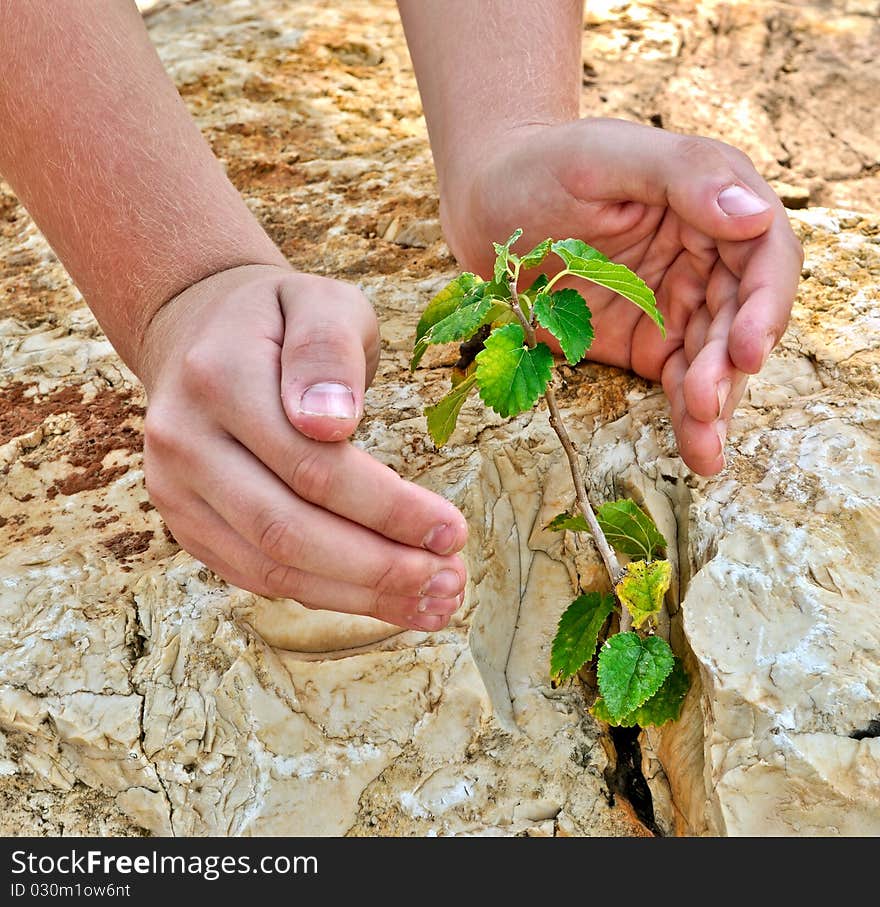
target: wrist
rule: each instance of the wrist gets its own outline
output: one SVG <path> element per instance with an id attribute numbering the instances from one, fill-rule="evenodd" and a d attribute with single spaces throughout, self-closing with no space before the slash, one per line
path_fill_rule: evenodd
<path id="1" fill-rule="evenodd" d="M 441 223 L 447 244 L 461 267 L 487 276 L 493 260 L 486 250 L 491 250 L 491 241 L 503 242 L 506 236 L 499 235 L 496 212 L 499 201 L 496 186 L 505 185 L 504 173 L 508 168 L 506 163 L 518 149 L 549 128 L 577 120 L 577 116 L 545 120 L 525 119 L 487 127 L 479 142 L 465 146 L 449 161 L 437 162 Z M 508 199 L 518 188 L 515 181 L 507 189 Z M 520 224 L 499 227 L 509 232 Z M 474 237 L 480 237 L 480 243 L 473 243 Z M 476 250 L 480 251 L 480 257 L 473 257 Z"/>

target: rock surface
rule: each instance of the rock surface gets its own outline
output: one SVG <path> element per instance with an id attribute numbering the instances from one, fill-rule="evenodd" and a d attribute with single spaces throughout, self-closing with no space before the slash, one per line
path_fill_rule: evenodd
<path id="1" fill-rule="evenodd" d="M 550 638 L 576 583 L 600 585 L 603 572 L 591 549 L 541 528 L 569 502 L 565 463 L 542 411 L 503 425 L 470 401 L 449 447 L 437 455 L 426 441 L 422 407 L 443 393 L 442 371 L 428 367 L 411 380 L 405 363 L 419 307 L 455 267 L 438 233 L 434 178 L 411 70 L 393 4 L 352 0 L 336 5 L 262 2 L 154 4 L 146 21 L 187 103 L 256 213 L 296 267 L 358 281 L 379 310 L 385 355 L 357 442 L 399 472 L 451 497 L 469 517 L 471 578 L 465 607 L 441 634 L 402 633 L 372 620 L 323 615 L 235 590 L 179 549 L 146 499 L 141 468 L 142 391 L 114 353 L 37 231 L 5 187 L 0 191 L 0 834 L 646 834 L 645 827 L 619 795 L 610 803 L 605 775 L 613 754 L 585 710 L 590 693 L 582 684 L 551 690 L 547 670 Z M 791 328 L 733 420 L 726 471 L 710 481 L 693 476 L 676 457 L 663 396 L 643 381 L 597 365 L 568 370 L 564 401 L 597 500 L 629 492 L 644 502 L 670 540 L 679 578 L 669 600 L 671 638 L 698 678 L 677 726 L 642 736 L 643 765 L 661 830 L 693 834 L 868 834 L 880 832 L 880 741 L 871 735 L 880 709 L 880 641 L 871 609 L 880 587 L 880 352 L 880 224 L 876 216 L 813 208 L 791 215 L 808 253 Z M 865 85 L 879 82 L 876 62 L 863 52 L 877 36 L 877 13 L 862 4 L 729 4 L 681 2 L 656 8 L 630 3 L 591 3 L 585 30 L 585 109 L 721 136 L 748 149 L 767 177 L 810 192 L 811 201 L 878 211 L 878 136 Z"/>

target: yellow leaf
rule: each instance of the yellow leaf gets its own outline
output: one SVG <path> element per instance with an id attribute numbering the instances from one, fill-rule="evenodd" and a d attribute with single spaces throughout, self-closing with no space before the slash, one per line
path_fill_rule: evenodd
<path id="1" fill-rule="evenodd" d="M 671 563 L 665 559 L 653 561 L 633 561 L 626 566 L 626 573 L 615 587 L 616 594 L 632 615 L 634 628 L 641 627 L 650 617 L 658 612 L 662 606 L 665 594 L 671 583 Z"/>

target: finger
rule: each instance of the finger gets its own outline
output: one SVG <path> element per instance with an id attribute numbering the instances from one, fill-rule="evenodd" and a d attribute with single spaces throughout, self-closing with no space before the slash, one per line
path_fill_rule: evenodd
<path id="1" fill-rule="evenodd" d="M 729 345 L 731 359 L 741 371 L 753 374 L 761 370 L 773 348 L 782 336 L 787 326 L 800 277 L 803 258 L 802 248 L 786 224 L 780 222 L 761 240 L 746 245 L 752 248 L 732 248 L 727 244 L 720 244 L 721 256 L 732 272 L 740 274 L 739 309 L 731 329 Z"/>
<path id="2" fill-rule="evenodd" d="M 274 343 L 250 356 L 244 355 L 226 363 L 222 394 L 215 394 L 208 401 L 214 417 L 229 434 L 238 440 L 302 499 L 398 542 L 445 555 L 461 550 L 467 539 L 467 523 L 458 509 L 443 497 L 404 479 L 364 451 L 350 444 L 327 444 L 308 439 L 290 425 L 277 394 L 254 392 L 255 387 L 277 388 L 277 348 Z M 201 396 L 211 393 L 208 388 L 200 387 Z"/>
<path id="3" fill-rule="evenodd" d="M 199 469 L 188 478 L 189 486 L 228 523 L 248 541 L 272 559 L 303 571 L 371 588 L 379 592 L 405 595 L 454 597 L 463 590 L 466 572 L 459 556 L 440 557 L 425 550 L 393 542 L 362 526 L 342 518 L 298 497 L 275 475 L 233 438 L 219 437 L 202 450 Z"/>
<path id="4" fill-rule="evenodd" d="M 747 377 L 733 365 L 728 354 L 728 344 L 729 332 L 737 311 L 735 301 L 731 301 L 718 312 L 708 328 L 701 349 L 693 359 L 684 378 L 683 390 L 685 407 L 689 416 L 701 424 L 726 419 L 741 396 L 745 388 Z"/>
<path id="5" fill-rule="evenodd" d="M 280 564 L 268 558 L 236 533 L 203 501 L 191 497 L 187 502 L 184 525 L 174 524 L 174 534 L 183 548 L 227 581 L 238 587 L 268 598 L 294 599 L 306 607 L 375 618 L 404 628 L 434 630 L 444 626 L 463 601 L 463 594 L 453 599 L 420 598 L 378 594 L 373 590 L 306 573 Z"/>
<path id="6" fill-rule="evenodd" d="M 579 198 L 594 200 L 639 202 L 651 206 L 668 206 L 696 229 L 715 238 L 738 241 L 762 235 L 774 220 L 774 193 L 763 181 L 760 192 L 743 179 L 720 149 L 721 144 L 705 138 L 681 135 L 629 122 L 608 119 L 582 121 L 558 133 L 561 146 L 553 161 L 563 185 L 573 186 Z M 583 149 L 582 153 L 571 154 L 572 146 Z M 621 147 L 626 147 L 626 155 L 620 153 Z"/>
<path id="7" fill-rule="evenodd" d="M 689 414 L 685 400 L 684 383 L 688 365 L 684 350 L 680 349 L 666 360 L 662 375 L 662 384 L 669 401 L 671 419 L 678 443 L 680 455 L 689 468 L 702 475 L 713 475 L 723 469 L 725 464 L 723 450 L 726 437 L 726 425 L 723 421 L 709 422 L 698 421 Z"/>
<path id="8" fill-rule="evenodd" d="M 712 321 L 712 317 L 707 307 L 702 306 L 691 314 L 685 333 L 683 346 L 687 360 L 691 364 L 705 344 L 705 339 Z"/>
<path id="9" fill-rule="evenodd" d="M 285 322 L 284 338 L 281 356 L 281 396 L 291 424 L 308 437 L 321 441 L 336 441 L 346 438 L 355 430 L 363 412 L 364 391 L 375 367 L 375 360 L 378 349 L 378 332 L 372 307 L 356 287 L 336 281 L 309 275 L 293 275 L 280 285 L 280 300 Z"/>
<path id="10" fill-rule="evenodd" d="M 730 327 L 736 314 L 739 282 L 722 261 L 716 261 L 705 287 L 705 303 L 691 318 L 685 331 L 684 348 L 690 366 L 685 379 L 684 393 L 688 413 L 699 421 L 711 421 L 719 418 L 736 384 L 744 386 L 741 372 L 735 368 L 729 356 L 728 348 Z"/>

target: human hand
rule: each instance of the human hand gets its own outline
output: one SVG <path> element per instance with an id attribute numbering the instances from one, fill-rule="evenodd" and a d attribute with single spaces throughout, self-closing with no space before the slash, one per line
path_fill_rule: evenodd
<path id="1" fill-rule="evenodd" d="M 491 241 L 502 241 L 518 226 L 526 230 L 520 248 L 528 248 L 547 237 L 579 237 L 638 273 L 654 291 L 668 331 L 665 341 L 647 315 L 606 289 L 592 286 L 587 294 L 597 337 L 586 358 L 629 369 L 662 385 L 669 399 L 672 421 L 682 458 L 696 472 L 709 476 L 723 469 L 727 424 L 745 389 L 749 374 L 757 373 L 786 328 L 804 257 L 782 205 L 744 153 L 719 141 L 676 134 L 620 120 L 584 119 L 559 125 L 531 125 L 511 129 L 479 160 L 458 165 L 444 188 L 440 211 L 447 240 L 460 265 L 485 275 L 492 272 Z"/>
<path id="2" fill-rule="evenodd" d="M 462 600 L 466 569 L 458 554 L 468 534 L 465 520 L 453 505 L 432 492 L 408 482 L 345 440 L 354 431 L 362 413 L 364 390 L 374 376 L 379 354 L 379 338 L 372 307 L 354 286 L 273 266 L 244 266 L 201 280 L 162 307 L 147 329 L 136 367 L 150 398 L 145 423 L 145 478 L 150 496 L 181 546 L 229 582 L 264 596 L 295 599 L 307 607 L 371 616 L 402 627 L 433 631 L 444 627 Z"/>

